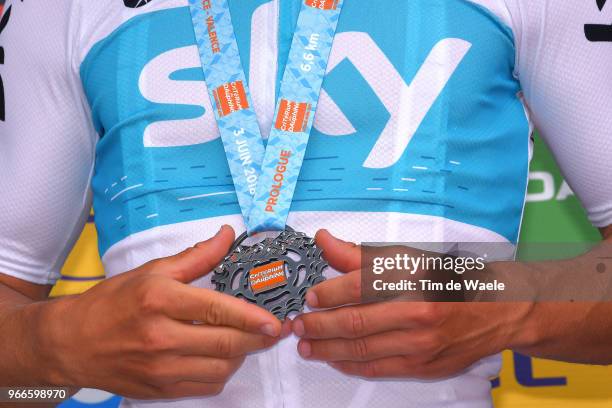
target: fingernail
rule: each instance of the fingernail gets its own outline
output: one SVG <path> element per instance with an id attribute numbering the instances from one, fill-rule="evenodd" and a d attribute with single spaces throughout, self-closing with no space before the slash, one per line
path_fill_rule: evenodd
<path id="1" fill-rule="evenodd" d="M 305 328 L 303 323 L 301 319 L 296 319 L 293 323 L 293 331 L 295 335 L 299 337 L 303 337 L 305 334 Z"/>
<path id="2" fill-rule="evenodd" d="M 215 236 L 219 236 L 226 227 L 226 225 L 223 225 L 218 231 Z"/>
<path id="3" fill-rule="evenodd" d="M 312 349 L 311 345 L 309 341 L 300 341 L 298 345 L 298 352 L 302 358 L 309 358 L 312 354 Z"/>
<path id="4" fill-rule="evenodd" d="M 319 303 L 318 298 L 315 292 L 311 290 L 307 292 L 306 297 L 306 301 L 309 307 L 315 308 L 318 307 Z"/>
<path id="5" fill-rule="evenodd" d="M 275 328 L 275 325 L 268 323 L 263 325 L 260 329 L 261 333 L 265 334 L 265 335 L 273 337 L 277 337 L 279 334 Z"/>

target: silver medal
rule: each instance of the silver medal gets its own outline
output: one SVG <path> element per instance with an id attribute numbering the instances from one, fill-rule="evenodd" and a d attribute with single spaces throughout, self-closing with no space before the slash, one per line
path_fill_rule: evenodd
<path id="1" fill-rule="evenodd" d="M 245 232 L 235 242 L 229 254 L 215 271 L 212 280 L 216 290 L 254 303 L 266 309 L 283 321 L 290 312 L 302 312 L 305 301 L 306 290 L 325 280 L 323 272 L 328 265 L 322 257 L 322 250 L 317 247 L 313 238 L 288 227 L 275 238 L 269 238 L 250 246 L 242 244 L 249 237 Z"/>

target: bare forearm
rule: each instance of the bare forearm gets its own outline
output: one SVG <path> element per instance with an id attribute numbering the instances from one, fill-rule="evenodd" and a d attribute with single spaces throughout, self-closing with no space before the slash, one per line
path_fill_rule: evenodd
<path id="1" fill-rule="evenodd" d="M 529 314 L 520 324 L 516 341 L 511 347 L 530 356 L 573 362 L 596 364 L 612 364 L 612 346 L 610 342 L 612 338 L 612 260 L 608 258 L 612 253 L 612 242 L 608 239 L 588 253 L 572 260 L 551 262 L 506 264 L 501 268 L 507 281 L 514 283 L 519 279 L 524 283 L 528 282 L 530 287 L 523 283 L 524 289 L 532 298 L 533 306 Z M 530 278 L 521 279 L 522 275 Z"/>
<path id="2" fill-rule="evenodd" d="M 511 347 L 515 350 L 530 356 L 570 362 L 607 365 L 612 364 L 612 347 L 610 341 L 612 337 L 612 303 L 556 303 L 548 302 L 535 304 L 530 315 L 521 325 L 517 339 Z"/>
<path id="3" fill-rule="evenodd" d="M 36 301 L 1 283 L 0 284 L 0 333 L 2 333 L 2 347 L 0 347 L 0 384 L 4 386 L 24 386 L 53 384 L 52 371 L 44 367 L 42 363 L 49 361 L 46 357 L 44 310 L 49 305 L 44 301 Z"/>

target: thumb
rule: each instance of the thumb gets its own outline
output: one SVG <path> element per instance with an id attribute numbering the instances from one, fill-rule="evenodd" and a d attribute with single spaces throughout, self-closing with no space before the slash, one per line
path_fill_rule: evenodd
<path id="1" fill-rule="evenodd" d="M 174 256 L 162 259 L 159 262 L 160 272 L 163 274 L 183 283 L 189 283 L 207 274 L 217 267 L 228 253 L 234 241 L 235 237 L 233 228 L 224 224 L 215 236 L 188 249 Z"/>
<path id="2" fill-rule="evenodd" d="M 361 247 L 353 243 L 341 240 L 335 237 L 327 230 L 319 230 L 316 235 L 315 238 L 317 246 L 322 249 L 324 257 L 333 269 L 345 273 L 360 269 L 361 265 Z"/>

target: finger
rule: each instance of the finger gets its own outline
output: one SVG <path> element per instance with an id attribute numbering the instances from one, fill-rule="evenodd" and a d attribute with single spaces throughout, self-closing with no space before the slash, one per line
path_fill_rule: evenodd
<path id="1" fill-rule="evenodd" d="M 326 230 L 319 230 L 315 237 L 316 245 L 323 250 L 323 255 L 332 268 L 338 271 L 346 273 L 360 268 L 361 258 L 361 247 L 354 243 L 343 241 L 335 237 L 329 232 Z"/>
<path id="2" fill-rule="evenodd" d="M 234 241 L 235 235 L 231 226 L 224 225 L 215 236 L 206 241 L 197 244 L 193 247 L 186 250 L 174 256 L 158 260 L 155 265 L 155 270 L 178 281 L 185 283 L 191 282 L 207 274 L 219 265 L 230 249 Z"/>
<path id="3" fill-rule="evenodd" d="M 159 364 L 160 368 L 154 368 L 154 376 L 153 380 L 154 384 L 161 386 L 173 384 L 184 381 L 204 383 L 225 383 L 237 371 L 244 361 L 244 357 L 229 359 L 224 359 L 194 356 L 186 356 L 178 357 L 174 356 L 160 360 Z"/>
<path id="4" fill-rule="evenodd" d="M 160 388 L 158 393 L 153 399 L 174 399 L 192 397 L 212 396 L 217 395 L 223 392 L 225 384 L 221 383 L 204 383 L 198 382 L 185 381 L 166 386 Z"/>
<path id="5" fill-rule="evenodd" d="M 281 332 L 281 323 L 276 317 L 266 310 L 258 306 L 216 291 L 188 286 L 177 282 L 176 285 L 170 285 L 167 294 L 168 300 L 164 302 L 164 313 L 174 319 L 186 321 L 196 321 L 215 326 L 226 326 L 235 328 L 246 332 L 262 334 L 277 338 Z"/>
<path id="6" fill-rule="evenodd" d="M 176 325 L 168 335 L 170 341 L 174 346 L 174 350 L 184 355 L 195 355 L 227 359 L 241 357 L 253 352 L 269 348 L 279 341 L 281 337 L 272 337 L 267 335 L 247 333 L 234 328 L 202 325 L 196 325 L 176 322 Z"/>
<path id="7" fill-rule="evenodd" d="M 292 324 L 294 333 L 299 337 L 309 339 L 332 339 L 336 338 L 355 339 L 387 331 L 416 328 L 428 324 L 431 317 L 429 310 L 424 309 L 419 303 L 395 302 L 387 302 L 364 305 L 350 306 L 326 311 L 307 313 L 296 318 Z"/>
<path id="8" fill-rule="evenodd" d="M 289 336 L 292 332 L 292 321 L 290 318 L 286 318 L 282 323 L 281 332 L 280 338 L 283 339 Z"/>
<path id="9" fill-rule="evenodd" d="M 347 274 L 331 279 L 322 282 L 309 289 L 306 296 L 306 303 L 312 308 L 331 308 L 346 305 L 361 303 L 361 274 L 360 269 Z"/>
<path id="10" fill-rule="evenodd" d="M 305 340 L 301 340 L 298 344 L 298 352 L 303 359 L 333 362 L 342 361 L 355 361 L 359 362 L 368 361 L 389 357 L 423 353 L 427 350 L 428 345 L 419 332 L 412 331 L 396 330 L 356 339 Z"/>
<path id="11" fill-rule="evenodd" d="M 341 372 L 347 375 L 357 376 L 367 378 L 412 378 L 424 380 L 438 380 L 458 375 L 466 369 L 474 362 L 464 358 L 444 358 L 429 362 L 424 361 L 417 356 L 407 356 L 405 357 L 397 356 L 395 357 L 388 357 L 370 361 L 360 362 L 347 361 L 333 362 L 327 363 L 332 367 Z"/>
<path id="12" fill-rule="evenodd" d="M 402 357 L 389 357 L 371 361 L 361 362 L 346 361 L 334 362 L 329 363 L 330 366 L 343 373 L 349 375 L 367 378 L 396 378 L 417 377 L 417 371 L 408 364 L 406 359 Z"/>

